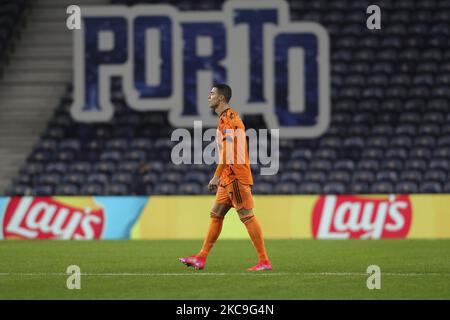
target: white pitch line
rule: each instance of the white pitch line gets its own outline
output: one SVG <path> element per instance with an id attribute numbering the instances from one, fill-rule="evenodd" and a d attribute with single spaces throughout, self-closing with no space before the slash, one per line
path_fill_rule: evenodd
<path id="1" fill-rule="evenodd" d="M 135 277 L 182 276 L 260 276 L 345 276 L 365 276 L 369 275 L 368 273 L 344 272 L 307 272 L 303 273 L 269 272 L 266 271 L 257 273 L 253 272 L 233 273 L 211 273 L 199 271 L 198 272 L 178 273 L 81 273 L 80 276 L 117 277 Z M 382 276 L 416 277 L 425 276 L 443 276 L 445 277 L 450 276 L 450 273 L 403 273 L 381 272 Z M 62 273 L 33 273 L 5 272 L 0 274 L 0 276 L 67 276 L 72 274 Z"/>

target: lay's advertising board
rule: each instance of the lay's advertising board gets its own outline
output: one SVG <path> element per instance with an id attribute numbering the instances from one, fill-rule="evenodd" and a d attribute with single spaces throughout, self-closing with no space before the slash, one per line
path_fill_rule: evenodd
<path id="1" fill-rule="evenodd" d="M 214 200 L 214 196 L 178 196 L 82 197 L 0 197 L 0 239 L 55 239 L 70 240 L 113 239 L 202 239 L 208 227 L 210 210 Z M 255 196 L 255 213 L 261 223 L 265 238 L 270 239 L 428 239 L 450 238 L 450 195 L 327 195 L 323 196 L 277 195 L 275 196 Z M 240 221 L 235 210 L 231 209 L 226 217 L 220 239 L 248 239 L 247 231 Z"/>
<path id="2" fill-rule="evenodd" d="M 0 239 L 50 239 L 73 240 L 112 239 L 129 239 L 130 228 L 139 217 L 148 198 L 144 197 L 95 197 L 91 196 L 81 197 L 39 197 L 26 196 L 22 197 L 10 197 L 0 198 L 0 216 L 1 226 Z"/>

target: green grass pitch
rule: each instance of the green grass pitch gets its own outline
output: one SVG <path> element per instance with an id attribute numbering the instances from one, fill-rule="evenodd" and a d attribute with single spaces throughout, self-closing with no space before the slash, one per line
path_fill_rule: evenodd
<path id="1" fill-rule="evenodd" d="M 183 266 L 176 258 L 196 253 L 203 242 L 199 240 L 171 241 L 0 241 L 0 299 L 450 299 L 450 240 L 401 240 L 353 241 L 273 240 L 265 242 L 275 270 L 268 272 L 249 273 L 245 269 L 256 262 L 256 254 L 249 240 L 219 240 L 210 255 L 205 270 L 198 271 Z M 78 265 L 81 269 L 81 290 L 69 290 L 66 285 L 68 276 L 65 272 L 69 265 Z M 381 289 L 369 290 L 366 285 L 368 276 L 366 272 L 368 265 L 378 265 L 381 269 Z"/>

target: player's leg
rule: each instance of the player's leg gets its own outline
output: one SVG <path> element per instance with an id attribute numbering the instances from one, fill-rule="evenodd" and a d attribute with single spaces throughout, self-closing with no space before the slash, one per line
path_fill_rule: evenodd
<path id="1" fill-rule="evenodd" d="M 249 235 L 258 254 L 259 259 L 258 264 L 248 270 L 270 270 L 272 269 L 265 246 L 262 229 L 260 224 L 253 212 L 254 204 L 250 186 L 241 184 L 236 180 L 233 187 L 233 203 L 239 215 L 240 220 L 244 223 Z"/>
<path id="2" fill-rule="evenodd" d="M 210 215 L 210 224 L 204 241 L 201 250 L 197 256 L 206 258 L 209 253 L 217 240 L 219 236 L 222 229 L 223 221 L 225 216 L 231 207 L 228 203 L 218 203 L 216 202 L 211 210 Z"/>
<path id="3" fill-rule="evenodd" d="M 207 256 L 218 238 L 220 234 L 222 228 L 223 220 L 227 212 L 228 212 L 232 205 L 225 187 L 219 186 L 219 187 L 216 193 L 216 200 L 210 213 L 210 223 L 208 229 L 201 251 L 196 255 L 191 256 L 186 258 L 180 258 L 179 261 L 188 266 L 192 266 L 197 269 L 203 269 L 205 265 Z"/>

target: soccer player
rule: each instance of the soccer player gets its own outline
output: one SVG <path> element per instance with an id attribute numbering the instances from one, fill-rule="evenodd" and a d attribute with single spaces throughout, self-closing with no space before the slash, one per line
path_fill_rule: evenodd
<path id="1" fill-rule="evenodd" d="M 262 270 L 273 270 L 266 251 L 261 227 L 253 212 L 254 205 L 251 190 L 253 180 L 249 163 L 244 124 L 236 112 L 230 107 L 229 102 L 232 95 L 231 87 L 224 84 L 217 84 L 212 87 L 208 100 L 210 108 L 218 115 L 218 126 L 217 141 L 221 157 L 213 178 L 209 182 L 208 187 L 209 191 L 216 191 L 216 199 L 210 213 L 210 225 L 200 252 L 196 255 L 179 259 L 183 264 L 199 269 L 203 269 L 208 255 L 219 236 L 222 228 L 223 220 L 230 208 L 234 207 L 245 226 L 258 254 L 259 260 L 257 264 L 247 270 L 257 271 Z"/>

